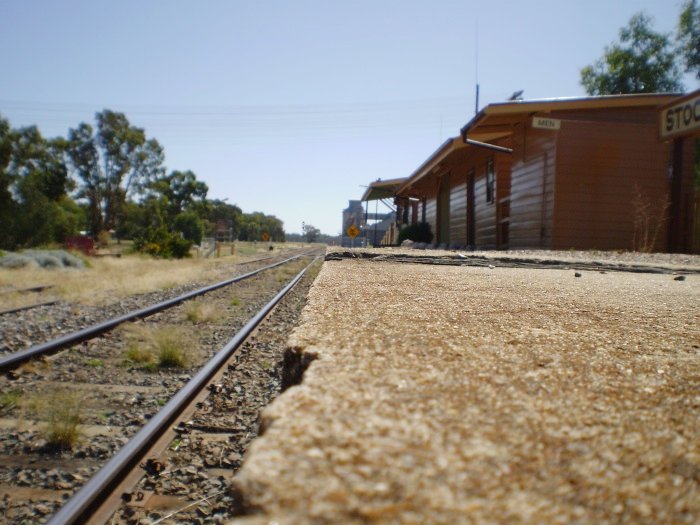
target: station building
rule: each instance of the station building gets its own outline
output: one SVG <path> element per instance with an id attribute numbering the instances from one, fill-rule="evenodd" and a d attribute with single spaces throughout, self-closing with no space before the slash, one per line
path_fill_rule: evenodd
<path id="1" fill-rule="evenodd" d="M 638 94 L 525 101 L 519 100 L 487 105 L 461 129 L 461 136 L 447 140 L 395 190 L 398 226 L 425 221 L 431 225 L 435 245 L 452 248 L 503 249 L 538 248 L 700 252 L 699 202 L 694 180 L 695 134 L 688 133 L 671 141 L 660 132 L 660 111 L 681 99 L 671 94 Z"/>

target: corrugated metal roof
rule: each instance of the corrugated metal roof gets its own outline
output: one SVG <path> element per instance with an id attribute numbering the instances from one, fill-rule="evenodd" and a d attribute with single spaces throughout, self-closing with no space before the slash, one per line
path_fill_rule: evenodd
<path id="1" fill-rule="evenodd" d="M 470 147 L 462 141 L 461 137 L 454 137 L 447 140 L 410 175 L 401 186 L 397 189 L 396 193 L 401 193 L 431 172 L 436 167 L 450 154 L 458 149 Z"/>
<path id="2" fill-rule="evenodd" d="M 572 110 L 647 107 L 657 107 L 665 104 L 680 96 L 676 93 L 668 93 L 662 94 L 656 93 L 644 94 L 631 94 L 584 97 L 568 97 L 545 99 L 521 100 L 492 103 L 485 107 L 461 129 L 461 136 L 465 141 L 468 133 L 477 128 L 482 128 L 479 132 L 478 136 L 480 140 L 488 141 L 508 134 L 498 128 L 508 123 L 508 117 L 530 113 Z M 486 126 L 492 127 L 492 130 L 485 129 Z"/>
<path id="3" fill-rule="evenodd" d="M 396 191 L 408 178 L 404 177 L 402 178 L 397 178 L 385 180 L 378 180 L 373 182 L 368 186 L 361 199 L 362 201 L 377 200 L 393 197 Z"/>

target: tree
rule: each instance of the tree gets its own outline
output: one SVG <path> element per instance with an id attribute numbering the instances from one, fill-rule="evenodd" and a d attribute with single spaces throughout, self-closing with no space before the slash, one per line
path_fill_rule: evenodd
<path id="1" fill-rule="evenodd" d="M 93 127 L 82 122 L 76 129 L 70 129 L 67 145 L 67 154 L 73 171 L 81 183 L 79 195 L 87 200 L 91 233 L 95 238 L 101 230 L 115 228 L 120 220 L 127 195 L 141 192 L 156 178 L 162 175 L 164 156 L 163 149 L 155 139 L 147 140 L 143 129 L 131 126 L 124 114 L 107 110 L 96 114 L 97 131 L 93 133 Z"/>
<path id="2" fill-rule="evenodd" d="M 66 194 L 73 187 L 63 160 L 64 139 L 45 140 L 35 125 L 13 131 L 6 120 L 0 118 L 0 217 L 2 224 L 0 235 L 0 246 L 13 250 L 18 246 L 32 246 L 53 242 L 62 242 L 66 236 L 76 232 L 80 224 L 81 212 Z"/>
<path id="3" fill-rule="evenodd" d="M 162 215 L 162 227 L 171 232 L 180 234 L 183 238 L 196 244 L 200 244 L 204 233 L 204 223 L 194 208 L 202 209 L 200 205 L 205 202 L 208 188 L 205 183 L 197 180 L 195 174 L 189 170 L 184 172 L 180 171 L 173 171 L 168 175 L 157 178 L 148 185 L 149 195 L 149 203 L 157 201 Z M 137 222 L 143 218 L 140 208 L 128 205 L 126 215 L 127 223 Z M 134 231 L 134 227 L 125 227 L 126 231 Z"/>
<path id="4" fill-rule="evenodd" d="M 12 157 L 12 147 L 13 135 L 8 121 L 0 116 L 0 247 L 9 249 L 13 247 L 14 241 L 14 220 L 16 216 L 16 204 L 12 196 L 11 190 L 13 182 L 13 176 L 7 170 Z"/>
<path id="5" fill-rule="evenodd" d="M 269 240 L 277 242 L 285 242 L 285 236 L 283 226 L 283 222 L 274 216 L 265 214 L 261 212 L 255 212 L 251 213 L 244 213 L 241 218 L 240 229 L 238 239 L 242 241 L 261 241 L 264 233 L 269 234 Z"/>
<path id="6" fill-rule="evenodd" d="M 652 20 L 641 12 L 633 16 L 628 25 L 620 30 L 620 41 L 605 48 L 604 56 L 593 64 L 585 67 L 581 71 L 581 83 L 589 95 L 666 92 L 681 91 L 680 72 L 675 60 L 675 55 L 668 35 L 657 33 L 651 29 Z"/>
<path id="7" fill-rule="evenodd" d="M 168 203 L 167 207 L 170 220 L 175 218 L 179 214 L 192 208 L 196 202 L 203 202 L 208 192 L 208 187 L 204 182 L 196 180 L 196 175 L 189 170 L 184 172 L 180 171 L 173 171 L 168 175 L 157 179 L 150 185 L 150 189 L 163 196 L 167 199 Z"/>
<path id="8" fill-rule="evenodd" d="M 68 199 L 67 192 L 73 187 L 62 158 L 64 143 L 63 139 L 45 140 L 36 127 L 32 126 L 17 131 L 13 151 L 13 158 L 9 168 L 14 171 L 15 185 L 14 194 L 18 204 L 16 223 L 17 244 L 32 246 L 53 242 L 63 242 L 64 238 L 78 230 L 78 215 L 71 214 L 68 207 L 61 207 L 60 202 Z"/>
<path id="9" fill-rule="evenodd" d="M 193 208 L 205 222 L 205 233 L 209 236 L 215 236 L 217 223 L 225 224 L 233 239 L 238 238 L 241 226 L 242 211 L 238 206 L 226 203 L 225 201 L 214 199 L 215 200 L 194 201 Z"/>
<path id="10" fill-rule="evenodd" d="M 307 242 L 310 243 L 316 242 L 318 238 L 321 233 L 320 229 L 317 228 L 312 225 L 308 224 L 304 224 L 302 234 Z"/>
<path id="11" fill-rule="evenodd" d="M 198 215 L 193 211 L 186 211 L 179 214 L 175 217 L 173 226 L 176 231 L 181 234 L 183 238 L 198 245 L 201 243 L 204 232 L 204 224 Z"/>
<path id="12" fill-rule="evenodd" d="M 73 171 L 80 183 L 78 197 L 87 200 L 87 218 L 90 231 L 94 239 L 103 229 L 104 218 L 103 220 L 102 204 L 104 189 L 103 177 L 99 167 L 99 155 L 93 135 L 93 129 L 89 124 L 81 123 L 78 128 L 69 130 L 66 152 Z"/>
<path id="13" fill-rule="evenodd" d="M 695 72 L 696 78 L 700 80 L 700 8 L 697 4 L 697 0 L 688 0 L 683 6 L 679 19 L 677 37 L 679 48 L 679 54 L 683 57 L 686 72 Z"/>

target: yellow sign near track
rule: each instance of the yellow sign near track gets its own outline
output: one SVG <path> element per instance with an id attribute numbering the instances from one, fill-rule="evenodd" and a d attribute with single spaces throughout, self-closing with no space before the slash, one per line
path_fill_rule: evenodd
<path id="1" fill-rule="evenodd" d="M 261 236 L 261 238 L 263 242 L 267 242 L 270 238 L 270 236 L 268 232 L 263 232 Z"/>
<path id="2" fill-rule="evenodd" d="M 353 223 L 346 231 L 347 235 L 351 237 L 353 239 L 359 235 L 360 231 Z"/>

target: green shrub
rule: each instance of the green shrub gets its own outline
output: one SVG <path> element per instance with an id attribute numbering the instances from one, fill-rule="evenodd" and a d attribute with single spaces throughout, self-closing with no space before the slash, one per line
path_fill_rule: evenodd
<path id="1" fill-rule="evenodd" d="M 174 224 L 175 230 L 182 234 L 183 238 L 190 241 L 198 245 L 200 244 L 204 233 L 204 225 L 202 221 L 196 213 L 191 211 L 181 213 L 175 217 Z"/>
<path id="2" fill-rule="evenodd" d="M 398 241 L 399 245 L 406 239 L 416 242 L 431 243 L 433 239 L 433 235 L 430 224 L 426 222 L 416 223 L 405 227 L 399 232 Z"/>
<path id="3" fill-rule="evenodd" d="M 170 232 L 163 228 L 158 228 L 154 229 L 148 229 L 145 233 L 145 235 L 134 240 L 134 247 L 137 251 L 155 256 L 165 258 L 184 258 L 190 256 L 190 250 L 193 244 L 191 241 L 181 238 L 180 233 Z"/>
<path id="4" fill-rule="evenodd" d="M 170 257 L 178 258 L 182 258 L 189 257 L 193 242 L 189 240 L 183 239 L 177 234 L 172 234 L 167 247 L 167 251 Z"/>
<path id="5" fill-rule="evenodd" d="M 70 253 L 63 250 L 26 250 L 20 253 L 15 253 L 9 252 L 0 258 L 0 267 L 9 268 L 40 267 L 48 269 L 65 267 L 80 268 L 84 267 L 85 263 L 80 259 Z"/>

